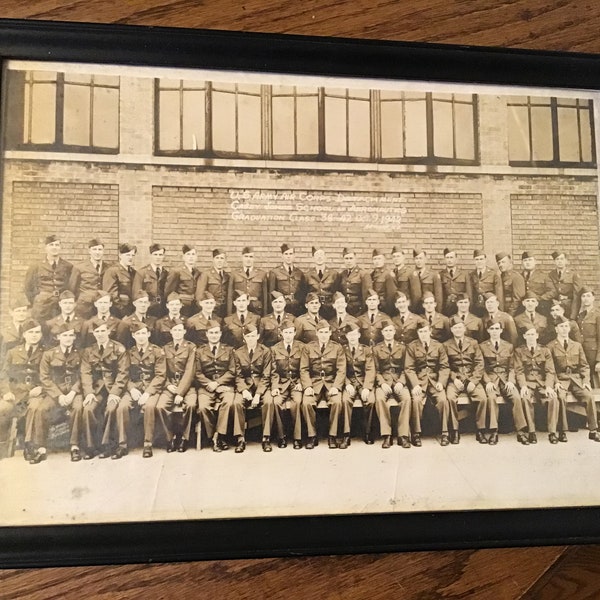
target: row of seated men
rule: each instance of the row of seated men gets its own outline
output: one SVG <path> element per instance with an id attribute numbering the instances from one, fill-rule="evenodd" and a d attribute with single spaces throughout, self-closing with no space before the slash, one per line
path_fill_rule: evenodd
<path id="1" fill-rule="evenodd" d="M 278 447 L 287 447 L 283 411 L 291 410 L 293 447 L 312 449 L 317 442 L 316 405 L 324 399 L 329 407 L 328 447 L 345 449 L 350 444 L 352 407 L 357 399 L 363 404 L 365 443 L 373 443 L 376 413 L 383 448 L 389 448 L 395 437 L 403 449 L 421 445 L 421 419 L 427 399 L 435 406 L 439 421 L 440 445 L 459 444 L 458 396 L 463 394 L 475 405 L 476 441 L 493 445 L 498 443 L 498 398 L 510 403 L 518 441 L 526 445 L 537 442 L 534 417 L 535 400 L 546 406 L 549 443 L 567 442 L 567 393 L 586 405 L 590 440 L 599 441 L 595 403 L 591 391 L 591 371 L 576 323 L 559 314 L 551 326 L 528 312 L 538 300 L 530 296 L 523 300 L 528 321 L 520 328 L 523 344 L 507 340 L 515 323 L 510 315 L 497 311 L 498 300 L 492 293 L 486 298 L 487 316 L 482 321 L 470 313 L 466 295 L 456 300 L 466 308 L 449 319 L 435 312 L 434 295 L 425 293 L 423 317 L 408 311 L 408 298 L 401 291 L 396 294 L 397 317 L 390 318 L 379 310 L 380 296 L 372 288 L 367 296 L 366 312 L 357 319 L 345 312 L 346 298 L 339 292 L 335 295 L 336 315 L 329 323 L 319 315 L 320 303 L 317 294 L 307 295 L 306 313 L 296 318 L 285 311 L 285 299 L 279 291 L 272 294 L 273 313 L 262 319 L 248 311 L 249 295 L 239 291 L 234 301 L 237 311 L 222 322 L 214 313 L 215 299 L 207 291 L 201 299 L 202 311 L 187 321 L 181 314 L 181 300 L 175 292 L 167 300 L 169 312 L 160 329 L 147 315 L 149 295 L 141 290 L 135 300 L 136 312 L 120 321 L 110 314 L 110 295 L 102 290 L 93 299 L 97 314 L 77 328 L 73 294 L 64 291 L 60 299 L 61 311 L 67 305 L 71 312 L 43 325 L 29 318 L 21 323 L 22 341 L 6 351 L 0 382 L 3 387 L 0 418 L 6 420 L 25 412 L 25 456 L 33 465 L 45 460 L 48 426 L 68 410 L 71 429 L 71 457 L 73 462 L 98 456 L 119 459 L 128 453 L 127 433 L 131 411 L 142 411 L 144 426 L 144 457 L 151 457 L 157 419 L 168 441 L 167 451 L 186 451 L 196 411 L 216 453 L 225 450 L 231 429 L 237 453 L 245 451 L 245 409 L 261 407 L 263 448 L 267 453 L 272 450 L 271 440 L 276 438 Z M 56 346 L 44 351 L 41 342 L 44 329 L 56 340 Z M 125 329 L 131 339 L 125 345 L 117 339 Z M 590 294 L 593 304 L 593 291 L 583 290 L 582 306 Z"/>
<path id="2" fill-rule="evenodd" d="M 89 257 L 73 265 L 61 257 L 62 248 L 59 236 L 49 235 L 45 240 L 45 257 L 30 266 L 25 277 L 24 291 L 31 305 L 33 317 L 43 322 L 58 314 L 58 295 L 68 289 L 76 295 L 78 315 L 87 319 L 93 315 L 93 299 L 96 291 L 104 289 L 111 295 L 113 315 L 121 318 L 134 311 L 133 300 L 140 290 L 148 292 L 150 300 L 149 315 L 160 317 L 166 313 L 166 300 L 171 292 L 178 293 L 182 302 L 182 315 L 189 317 L 199 310 L 201 298 L 208 290 L 216 300 L 215 313 L 222 318 L 234 312 L 234 294 L 241 291 L 249 294 L 249 311 L 264 317 L 269 311 L 269 295 L 273 290 L 282 293 L 290 313 L 297 317 L 303 312 L 308 293 L 315 293 L 320 299 L 322 315 L 327 319 L 334 317 L 333 296 L 338 291 L 346 298 L 348 313 L 355 317 L 362 313 L 370 288 L 380 295 L 382 311 L 394 315 L 396 291 L 401 291 L 407 296 L 412 312 L 420 312 L 425 292 L 433 293 L 439 312 L 448 317 L 457 311 L 456 301 L 458 294 L 467 294 L 474 314 L 482 316 L 485 310 L 485 293 L 495 293 L 501 310 L 513 316 L 522 310 L 521 302 L 528 292 L 540 301 L 540 312 L 548 316 L 552 300 L 560 301 L 568 318 L 576 318 L 579 311 L 580 277 L 567 263 L 566 254 L 558 249 L 551 254 L 556 267 L 545 274 L 537 268 L 535 256 L 530 252 L 522 252 L 520 272 L 515 269 L 510 255 L 504 252 L 495 255 L 495 268 L 488 267 L 486 254 L 480 250 L 473 251 L 473 269 L 459 268 L 457 252 L 449 248 L 443 250 L 444 269 L 436 270 L 428 266 L 427 252 L 418 248 L 412 251 L 414 264 L 408 265 L 405 250 L 396 246 L 391 251 L 392 266 L 387 266 L 385 253 L 372 249 L 372 268 L 362 268 L 358 263 L 357 253 L 351 248 L 342 249 L 343 268 L 331 267 L 322 248 L 312 247 L 312 266 L 304 271 L 296 266 L 294 248 L 286 243 L 281 245 L 281 263 L 269 270 L 256 266 L 253 248 L 242 248 L 240 267 L 228 268 L 226 251 L 218 248 L 212 249 L 212 265 L 202 270 L 198 268 L 198 252 L 192 245 L 183 244 L 180 266 L 165 268 L 166 252 L 164 246 L 155 243 L 149 247 L 150 263 L 135 269 L 136 245 L 120 243 L 118 261 L 112 264 L 104 259 L 104 243 L 96 238 L 89 241 Z"/>

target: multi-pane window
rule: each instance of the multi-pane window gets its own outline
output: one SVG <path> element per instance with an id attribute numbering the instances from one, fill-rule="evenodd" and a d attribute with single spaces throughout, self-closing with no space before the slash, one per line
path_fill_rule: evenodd
<path id="1" fill-rule="evenodd" d="M 513 166 L 577 166 L 586 167 L 595 165 L 595 146 L 593 134 L 593 102 L 587 99 L 520 96 L 510 96 L 507 103 L 508 108 L 509 160 Z"/>
<path id="2" fill-rule="evenodd" d="M 11 119 L 7 126 L 7 140 L 9 147 L 48 149 L 60 151 L 75 151 L 117 153 L 119 146 L 119 77 L 102 75 L 33 71 L 9 71 L 7 105 L 11 115 L 22 114 L 22 119 Z"/>

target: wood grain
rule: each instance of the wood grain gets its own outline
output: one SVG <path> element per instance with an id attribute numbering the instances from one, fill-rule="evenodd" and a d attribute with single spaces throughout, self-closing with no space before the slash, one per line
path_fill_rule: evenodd
<path id="1" fill-rule="evenodd" d="M 302 596 L 322 600 L 364 598 L 432 599 L 443 598 L 590 598 L 599 596 L 600 546 L 575 546 L 566 547 L 478 550 L 302 558 L 211 561 L 192 563 L 14 570 L 0 571 L 0 599 L 128 598 L 276 598 Z M 112 0 L 0 0 L 0 17 L 218 29 L 323 36 L 335 36 L 600 53 L 600 3 L 583 0 L 411 0 L 352 0 L 220 0 L 216 2 L 192 0 L 131 0 L 123 3 Z"/>

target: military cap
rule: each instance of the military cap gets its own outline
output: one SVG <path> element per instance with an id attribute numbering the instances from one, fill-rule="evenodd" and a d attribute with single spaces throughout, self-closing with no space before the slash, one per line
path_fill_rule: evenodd
<path id="1" fill-rule="evenodd" d="M 568 319 L 565 317 L 560 315 L 555 318 L 554 319 L 554 325 L 556 326 L 563 323 L 570 323 Z"/>
<path id="2" fill-rule="evenodd" d="M 404 254 L 404 250 L 400 247 L 396 246 L 393 246 L 391 252 L 391 254 L 400 253 Z"/>
<path id="3" fill-rule="evenodd" d="M 284 331 L 283 330 L 291 328 L 295 328 L 294 320 L 290 319 L 286 319 L 281 323 L 280 328 L 280 330 Z"/>
<path id="4" fill-rule="evenodd" d="M 469 296 L 465 293 L 464 292 L 460 292 L 456 294 L 456 302 L 460 301 L 469 300 Z"/>
<path id="5" fill-rule="evenodd" d="M 557 306 L 563 308 L 564 311 L 564 308 L 559 299 L 554 298 L 554 299 L 551 300 L 551 305 L 553 306 Z"/>
<path id="6" fill-rule="evenodd" d="M 199 301 L 202 302 L 208 300 L 215 300 L 215 298 L 213 294 L 211 292 L 205 291 L 202 295 Z"/>
<path id="7" fill-rule="evenodd" d="M 119 254 L 124 254 L 134 251 L 132 252 L 137 252 L 137 246 L 127 243 L 121 243 L 118 248 Z"/>
<path id="8" fill-rule="evenodd" d="M 52 234 L 45 237 L 45 242 L 44 240 L 45 245 L 47 245 L 56 241 L 59 241 L 60 238 L 56 235 L 54 234 Z"/>
<path id="9" fill-rule="evenodd" d="M 245 246 L 242 250 L 241 254 L 243 255 L 248 254 L 252 254 L 253 252 L 253 248 L 249 246 Z"/>
<path id="10" fill-rule="evenodd" d="M 444 258 L 447 255 L 456 252 L 453 250 L 448 248 L 444 248 L 443 253 Z"/>
<path id="11" fill-rule="evenodd" d="M 384 253 L 377 249 L 373 249 L 372 253 L 372 257 L 380 256 L 384 256 Z"/>
<path id="12" fill-rule="evenodd" d="M 307 303 L 311 302 L 315 300 L 319 300 L 319 296 L 315 293 L 313 292 L 309 292 L 306 297 L 305 303 Z"/>
<path id="13" fill-rule="evenodd" d="M 395 326 L 393 322 L 389 319 L 384 319 L 380 322 L 381 328 L 382 330 L 390 326 L 393 326 L 395 329 Z"/>
<path id="14" fill-rule="evenodd" d="M 367 294 L 367 298 L 369 298 L 373 296 L 378 296 L 379 298 L 379 295 L 377 291 L 371 288 L 369 288 Z"/>
<path id="15" fill-rule="evenodd" d="M 284 295 L 280 292 L 276 290 L 271 291 L 271 295 L 273 299 L 280 298 L 284 298 Z"/>
<path id="16" fill-rule="evenodd" d="M 495 325 L 500 325 L 501 328 L 504 329 L 503 325 L 501 321 L 497 319 L 493 319 L 488 323 L 487 328 L 488 329 Z"/>
<path id="17" fill-rule="evenodd" d="M 94 302 L 100 299 L 105 297 L 109 297 L 110 299 L 110 293 L 104 290 L 97 290 L 94 296 Z"/>
<path id="18" fill-rule="evenodd" d="M 311 250 L 311 254 L 314 256 L 317 251 L 322 250 L 322 248 L 318 247 L 312 246 Z"/>
<path id="19" fill-rule="evenodd" d="M 30 330 L 41 326 L 41 325 L 37 320 L 29 318 L 24 321 L 21 326 L 22 327 L 22 331 L 25 332 Z"/>
<path id="20" fill-rule="evenodd" d="M 134 304 L 137 300 L 144 298 L 149 298 L 149 295 L 147 291 L 143 290 L 138 290 L 136 293 L 134 298 L 133 299 Z"/>
<path id="21" fill-rule="evenodd" d="M 345 334 L 347 334 L 353 331 L 360 331 L 360 328 L 356 322 L 352 322 L 345 325 L 343 330 Z"/>
<path id="22" fill-rule="evenodd" d="M 423 250 L 416 248 L 412 251 L 413 258 L 418 256 L 421 254 L 425 254 L 427 253 Z"/>
<path id="23" fill-rule="evenodd" d="M 68 322 L 65 322 L 58 324 L 55 330 L 53 331 L 57 334 L 60 334 L 71 331 L 74 331 L 74 326 L 72 322 L 66 323 Z"/>
<path id="24" fill-rule="evenodd" d="M 258 330 L 256 326 L 252 324 L 249 324 L 245 326 L 243 330 L 243 334 L 245 337 L 245 335 L 258 332 Z"/>
<path id="25" fill-rule="evenodd" d="M 287 244 L 288 243 L 283 243 L 280 248 L 282 254 L 288 251 L 289 250 L 293 250 L 293 247 Z"/>
<path id="26" fill-rule="evenodd" d="M 580 290 L 580 295 L 582 295 L 585 293 L 590 293 L 593 295 L 595 295 L 593 288 L 592 288 L 588 286 L 582 286 Z"/>
<path id="27" fill-rule="evenodd" d="M 496 294 L 492 292 L 487 292 L 483 294 L 484 298 L 486 301 L 492 297 L 497 298 Z"/>
<path id="28" fill-rule="evenodd" d="M 225 251 L 219 248 L 216 248 L 212 250 L 212 254 L 213 258 L 220 255 L 225 255 Z"/>
<path id="29" fill-rule="evenodd" d="M 425 328 L 430 328 L 430 325 L 428 321 L 424 320 L 420 320 L 417 322 L 416 329 L 419 330 Z"/>
<path id="30" fill-rule="evenodd" d="M 456 325 L 459 324 L 465 325 L 464 321 L 457 315 L 455 315 L 450 318 L 450 326 L 451 328 Z"/>
<path id="31" fill-rule="evenodd" d="M 11 310 L 18 309 L 16 308 L 29 307 L 30 305 L 29 300 L 23 295 L 19 295 L 12 298 L 9 305 Z"/>
<path id="32" fill-rule="evenodd" d="M 552 259 L 555 260 L 560 256 L 562 255 L 566 256 L 565 252 L 556 250 L 557 251 L 553 251 L 551 254 Z"/>
<path id="33" fill-rule="evenodd" d="M 107 323 L 101 318 L 97 316 L 96 316 L 89 320 L 89 322 L 92 329 L 93 330 L 95 330 L 102 326 L 107 326 Z"/>
<path id="34" fill-rule="evenodd" d="M 88 248 L 90 248 L 98 246 L 104 246 L 104 243 L 100 240 L 97 238 L 93 238 L 88 241 Z"/>
<path id="35" fill-rule="evenodd" d="M 522 261 L 523 260 L 531 258 L 535 258 L 534 254 L 528 251 L 524 251 L 521 256 Z"/>
<path id="36" fill-rule="evenodd" d="M 528 290 L 522 299 L 522 300 L 531 299 L 535 299 L 537 300 L 538 298 L 532 291 Z"/>
<path id="37" fill-rule="evenodd" d="M 188 244 L 183 244 L 182 247 L 182 254 L 186 254 L 191 251 L 195 249 L 196 248 L 192 245 Z"/>
<path id="38" fill-rule="evenodd" d="M 221 329 L 221 324 L 217 321 L 213 319 L 207 322 L 206 329 L 207 331 L 212 329 L 217 328 Z"/>
<path id="39" fill-rule="evenodd" d="M 496 254 L 495 257 L 496 262 L 498 262 L 502 260 L 502 259 L 510 256 L 509 254 L 503 251 Z"/>
<path id="40" fill-rule="evenodd" d="M 537 333 L 537 331 L 536 327 L 532 325 L 526 329 L 522 330 L 522 335 L 523 335 L 530 332 L 531 331 L 533 331 Z M 555 321 L 556 323 L 556 318 Z"/>
<path id="41" fill-rule="evenodd" d="M 408 299 L 408 298 L 405 292 L 401 291 L 396 291 L 395 295 L 394 297 L 396 301 L 401 298 L 403 298 Z"/>
<path id="42" fill-rule="evenodd" d="M 129 326 L 130 330 L 131 333 L 135 333 L 143 329 L 148 329 L 148 328 L 147 324 L 141 321 L 136 320 L 132 320 Z"/>
<path id="43" fill-rule="evenodd" d="M 175 292 L 171 292 L 167 297 L 167 303 L 177 300 L 180 300 L 180 296 L 179 293 Z"/>
<path id="44" fill-rule="evenodd" d="M 424 300 L 428 298 L 435 298 L 434 294 L 430 291 L 425 291 L 422 296 L 422 300 Z"/>
<path id="45" fill-rule="evenodd" d="M 332 301 L 335 302 L 340 299 L 344 299 L 345 301 L 345 296 L 341 292 L 337 291 L 333 294 Z"/>
<path id="46" fill-rule="evenodd" d="M 154 243 L 149 246 L 149 250 L 150 254 L 161 250 L 165 250 L 165 247 L 162 245 L 158 243 Z"/>
<path id="47" fill-rule="evenodd" d="M 76 298 L 72 291 L 68 290 L 65 290 L 59 294 L 59 301 L 66 299 L 72 299 Z"/>
<path id="48" fill-rule="evenodd" d="M 353 254 L 354 252 L 354 250 L 353 249 L 348 247 L 344 247 L 342 251 L 342 256 L 344 257 L 349 254 Z"/>
<path id="49" fill-rule="evenodd" d="M 234 300 L 236 300 L 243 296 L 244 296 L 248 297 L 248 293 L 242 290 L 235 290 L 234 293 Z"/>
<path id="50" fill-rule="evenodd" d="M 486 253 L 482 250 L 477 249 L 473 251 L 473 258 L 476 258 L 480 256 L 486 256 Z"/>
<path id="51" fill-rule="evenodd" d="M 319 320 L 319 321 L 316 326 L 316 330 L 318 331 L 324 329 L 330 329 L 330 324 L 325 320 L 323 319 Z"/>
<path id="52" fill-rule="evenodd" d="M 183 319 L 179 318 L 176 318 L 172 320 L 172 323 L 169 329 L 170 330 L 179 325 L 181 325 L 185 326 L 185 323 Z"/>

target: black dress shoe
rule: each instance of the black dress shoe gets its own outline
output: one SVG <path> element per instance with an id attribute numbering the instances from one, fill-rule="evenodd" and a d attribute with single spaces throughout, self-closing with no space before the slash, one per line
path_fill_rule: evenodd
<path id="1" fill-rule="evenodd" d="M 600 442 L 600 434 L 598 431 L 588 432 L 588 439 L 589 439 L 593 441 Z"/>
<path id="2" fill-rule="evenodd" d="M 167 453 L 171 453 L 175 452 L 178 448 L 178 441 L 174 436 L 168 445 L 166 449 Z"/>
<path id="3" fill-rule="evenodd" d="M 329 436 L 328 439 L 328 445 L 329 449 L 336 449 L 338 448 L 338 444 L 336 438 L 332 436 Z"/>
<path id="4" fill-rule="evenodd" d="M 152 446 L 148 445 L 145 445 L 144 444 L 142 457 L 145 458 L 150 458 L 154 455 L 153 454 Z"/>
<path id="5" fill-rule="evenodd" d="M 529 435 L 529 443 L 532 444 L 537 444 L 537 436 L 535 432 L 531 432 L 527 435 Z"/>
<path id="6" fill-rule="evenodd" d="M 225 440 L 221 438 L 219 438 L 218 443 L 222 451 L 227 451 L 229 448 L 229 446 Z"/>
<path id="7" fill-rule="evenodd" d="M 387 436 L 383 436 L 382 448 L 387 449 L 389 449 L 391 446 L 391 436 L 389 435 L 385 435 Z"/>
<path id="8" fill-rule="evenodd" d="M 307 442 L 305 446 L 305 448 L 310 450 L 314 449 L 314 448 L 316 444 L 316 438 L 314 437 L 310 437 Z"/>
<path id="9" fill-rule="evenodd" d="M 481 444 L 487 444 L 488 442 L 487 438 L 485 436 L 483 430 L 478 430 L 476 434 L 476 441 L 480 443 Z"/>
<path id="10" fill-rule="evenodd" d="M 36 453 L 34 449 L 29 445 L 28 445 L 24 448 L 23 455 L 24 460 L 29 461 L 33 459 Z"/>
<path id="11" fill-rule="evenodd" d="M 522 444 L 525 445 L 529 445 L 530 443 L 527 433 L 521 431 L 517 433 L 517 441 Z"/>
<path id="12" fill-rule="evenodd" d="M 219 441 L 213 441 L 212 448 L 213 452 L 221 453 L 223 450 Z"/>
<path id="13" fill-rule="evenodd" d="M 179 453 L 183 453 L 186 452 L 188 444 L 188 442 L 187 440 L 182 438 L 179 442 L 177 449 L 178 454 Z"/>
<path id="14" fill-rule="evenodd" d="M 120 446 L 114 451 L 115 452 L 111 455 L 111 459 L 116 460 L 120 459 L 127 455 L 128 454 L 128 450 L 126 447 Z"/>
<path id="15" fill-rule="evenodd" d="M 29 464 L 38 464 L 41 462 L 45 461 L 47 458 L 47 453 L 41 453 L 37 451 L 36 451 L 33 456 L 29 461 Z"/>
<path id="16" fill-rule="evenodd" d="M 458 430 L 453 430 L 450 435 L 450 443 L 454 445 L 458 445 L 460 442 L 460 434 Z"/>
<path id="17" fill-rule="evenodd" d="M 278 442 L 278 448 L 282 448 L 282 449 L 287 447 L 287 441 L 285 437 L 281 438 L 280 438 Z"/>
<path id="18" fill-rule="evenodd" d="M 246 443 L 244 439 L 242 438 L 243 439 L 239 439 L 236 445 L 235 449 L 235 453 L 242 453 L 245 451 L 246 447 Z M 264 446 L 263 444 L 263 448 L 264 450 Z"/>
<path id="19" fill-rule="evenodd" d="M 70 458 L 71 462 L 78 462 L 82 460 L 81 452 L 80 452 L 79 448 L 72 448 L 70 452 Z"/>
<path id="20" fill-rule="evenodd" d="M 97 456 L 101 459 L 105 459 L 110 457 L 114 454 L 113 453 L 110 448 L 106 447 L 105 446 Z"/>
<path id="21" fill-rule="evenodd" d="M 559 432 L 558 437 L 559 442 L 564 442 L 566 443 L 568 441 L 566 432 L 562 431 L 564 432 Z"/>
<path id="22" fill-rule="evenodd" d="M 264 452 L 270 452 L 272 451 L 272 447 L 270 441 L 271 440 L 263 440 L 262 443 L 262 448 Z"/>
<path id="23" fill-rule="evenodd" d="M 293 442 L 293 449 L 300 449 L 302 448 L 302 444 L 301 440 L 299 440 L 295 439 Z"/>
<path id="24" fill-rule="evenodd" d="M 349 447 L 350 443 L 350 437 L 348 436 L 343 436 L 343 437 L 338 447 L 341 449 L 346 449 Z"/>
<path id="25" fill-rule="evenodd" d="M 488 439 L 488 444 L 491 445 L 497 445 L 498 441 L 498 433 L 495 431 L 491 433 Z"/>
<path id="26" fill-rule="evenodd" d="M 406 436 L 400 436 L 398 439 L 398 445 L 399 445 L 403 448 L 407 449 L 411 447 L 411 444 L 408 437 Z"/>
<path id="27" fill-rule="evenodd" d="M 83 453 L 83 460 L 89 460 L 93 459 L 96 454 L 96 453 L 95 449 L 91 448 L 86 448 Z"/>
<path id="28" fill-rule="evenodd" d="M 364 440 L 365 444 L 369 445 L 373 445 L 374 443 L 374 442 L 373 438 L 369 435 L 365 435 Z"/>
<path id="29" fill-rule="evenodd" d="M 447 433 L 442 433 L 441 436 L 440 440 L 440 444 L 441 446 L 445 446 L 449 445 L 450 442 L 449 437 Z"/>
<path id="30" fill-rule="evenodd" d="M 420 447 L 422 446 L 421 435 L 418 433 L 412 435 L 411 441 L 412 445 L 416 447 Z"/>
<path id="31" fill-rule="evenodd" d="M 559 439 L 556 433 L 550 433 L 548 437 L 551 444 L 558 444 L 559 440 Z"/>

